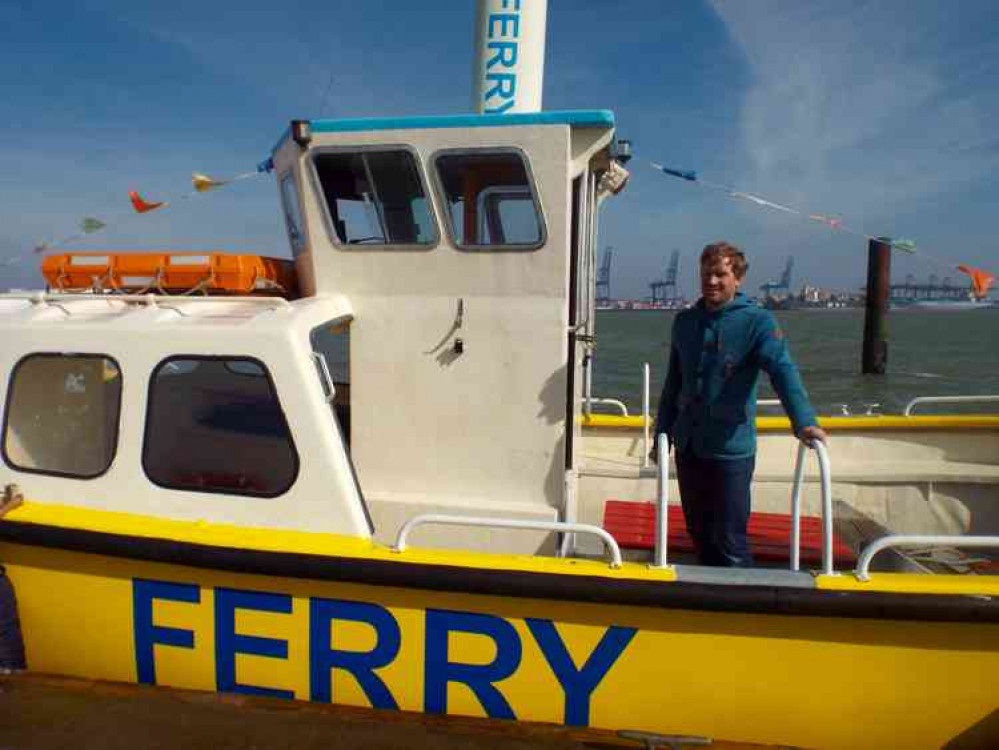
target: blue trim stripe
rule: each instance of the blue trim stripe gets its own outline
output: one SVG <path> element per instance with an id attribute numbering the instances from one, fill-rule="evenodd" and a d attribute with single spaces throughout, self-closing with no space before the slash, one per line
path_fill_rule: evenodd
<path id="1" fill-rule="evenodd" d="M 338 133 L 395 130 L 523 126 L 528 125 L 568 125 L 574 127 L 592 127 L 613 128 L 615 124 L 614 113 L 609 110 L 569 110 L 525 113 L 480 115 L 476 114 L 387 118 L 371 118 L 312 120 L 310 124 L 313 133 Z M 275 153 L 290 135 L 287 129 L 271 152 Z"/>
<path id="2" fill-rule="evenodd" d="M 576 127 L 614 127 L 614 114 L 608 110 L 580 110 L 576 111 L 558 111 L 496 115 L 480 115 L 474 114 L 445 116 L 328 120 L 316 120 L 311 122 L 312 132 L 350 132 L 383 130 L 494 127 L 533 125 L 570 125 Z"/>

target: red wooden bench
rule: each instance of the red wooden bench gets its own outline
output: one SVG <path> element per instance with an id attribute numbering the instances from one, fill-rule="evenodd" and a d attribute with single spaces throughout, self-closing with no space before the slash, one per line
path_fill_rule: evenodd
<path id="1" fill-rule="evenodd" d="M 655 545 L 655 531 L 656 511 L 654 503 L 625 501 L 610 499 L 605 502 L 603 527 L 623 548 L 653 550 Z M 754 557 L 760 561 L 788 563 L 790 558 L 791 518 L 789 514 L 752 512 L 748 526 L 748 537 Z M 802 516 L 800 558 L 802 564 L 820 564 L 822 559 L 822 525 L 819 517 Z M 682 509 L 679 505 L 668 505 L 668 551 L 693 552 L 694 546 L 688 532 Z M 834 564 L 838 567 L 852 567 L 856 560 L 854 551 L 834 532 L 833 539 Z"/>

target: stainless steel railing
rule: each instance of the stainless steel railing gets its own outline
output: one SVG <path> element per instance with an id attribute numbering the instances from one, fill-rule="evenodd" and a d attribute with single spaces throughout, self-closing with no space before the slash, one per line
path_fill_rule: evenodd
<path id="1" fill-rule="evenodd" d="M 911 416 L 914 409 L 918 404 L 939 403 L 974 403 L 999 402 L 999 395 L 962 395 L 960 396 L 925 396 L 917 397 L 908 402 L 903 411 L 903 416 Z"/>
<path id="2" fill-rule="evenodd" d="M 617 569 L 622 565 L 622 558 L 620 549 L 615 539 L 604 529 L 593 525 L 567 522 L 488 517 L 467 516 L 443 514 L 422 514 L 412 518 L 403 525 L 397 536 L 393 551 L 402 552 L 406 550 L 409 533 L 419 526 L 431 524 L 442 525 L 550 531 L 565 533 L 574 533 L 593 534 L 603 541 L 610 559 L 610 566 Z"/>
<path id="3" fill-rule="evenodd" d="M 800 571 L 801 490 L 804 472 L 804 458 L 807 448 L 815 450 L 819 462 L 822 502 L 822 573 L 830 575 L 834 573 L 833 545 L 833 517 L 831 467 L 827 448 L 821 440 L 812 440 L 810 446 L 801 441 L 798 449 L 793 482 L 791 503 L 792 509 L 792 533 L 790 545 L 790 570 Z"/>
<path id="4" fill-rule="evenodd" d="M 613 407 L 619 411 L 621 416 L 625 417 L 629 416 L 628 410 L 626 405 L 622 400 L 611 398 L 603 398 L 591 397 L 585 400 L 591 405 L 596 405 L 609 406 Z"/>
<path id="5" fill-rule="evenodd" d="M 921 547 L 937 546 L 979 548 L 999 548 L 999 536 L 924 535 L 888 535 L 875 540 L 864 549 L 857 563 L 854 573 L 858 580 L 869 581 L 869 568 L 874 556 L 885 549 L 896 547 L 914 546 Z"/>
<path id="6" fill-rule="evenodd" d="M 650 450 L 649 440 L 650 432 L 650 382 L 651 376 L 649 362 L 643 363 L 643 389 L 642 394 L 643 398 L 642 407 L 643 439 L 643 447 L 641 464 L 643 468 L 648 467 Z"/>
<path id="7" fill-rule="evenodd" d="M 792 536 L 790 546 L 790 569 L 796 571 L 800 569 L 801 488 L 803 482 L 805 453 L 808 448 L 815 450 L 819 462 L 822 502 L 823 533 L 822 538 L 822 573 L 830 575 L 834 574 L 833 539 L 833 515 L 831 465 L 827 448 L 822 441 L 814 440 L 810 446 L 801 442 L 797 455 L 792 492 Z M 656 531 L 653 567 L 667 567 L 668 548 L 669 456 L 669 446 L 666 434 L 659 434 L 658 439 L 658 462 L 656 512 Z"/>
<path id="8" fill-rule="evenodd" d="M 668 512 L 669 490 L 669 442 L 667 436 L 661 432 L 658 437 L 657 447 L 658 451 L 657 456 L 659 469 L 658 473 L 656 509 L 656 527 L 654 557 L 651 567 L 658 568 L 668 567 L 667 558 L 668 548 Z"/>

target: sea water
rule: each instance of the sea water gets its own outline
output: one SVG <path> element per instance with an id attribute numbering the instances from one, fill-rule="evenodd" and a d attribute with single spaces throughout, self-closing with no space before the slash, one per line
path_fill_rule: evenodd
<path id="1" fill-rule="evenodd" d="M 900 413 L 911 398 L 923 396 L 999 394 L 999 309 L 967 310 L 900 310 L 889 313 L 888 368 L 884 376 L 860 374 L 864 316 L 863 309 L 823 309 L 774 312 L 787 335 L 792 356 L 797 363 L 813 403 L 820 414 Z M 675 311 L 610 311 L 597 314 L 592 396 L 622 399 L 632 414 L 640 414 L 642 399 L 642 363 L 649 362 L 652 372 L 651 394 L 653 414 L 666 372 L 670 333 Z M 920 406 L 918 413 L 999 412 L 999 402 L 972 405 Z M 761 377 L 760 399 L 776 398 L 765 376 Z M 781 413 L 770 409 L 760 413 Z"/>

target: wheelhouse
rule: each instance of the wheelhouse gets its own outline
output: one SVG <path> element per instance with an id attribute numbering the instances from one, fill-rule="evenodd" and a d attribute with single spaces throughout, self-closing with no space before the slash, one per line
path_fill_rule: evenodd
<path id="1" fill-rule="evenodd" d="M 604 110 L 510 115 L 295 122 L 276 147 L 269 165 L 275 171 L 300 286 L 304 295 L 345 294 L 355 312 L 349 335 L 350 391 L 341 408 L 349 411 L 351 455 L 378 529 L 397 529 L 414 514 L 444 511 L 550 521 L 574 519 L 581 399 L 592 331 L 596 209 L 612 174 L 623 180 L 616 153 L 613 116 Z M 420 538 L 436 545 L 552 552 L 549 534 L 455 531 Z"/>

